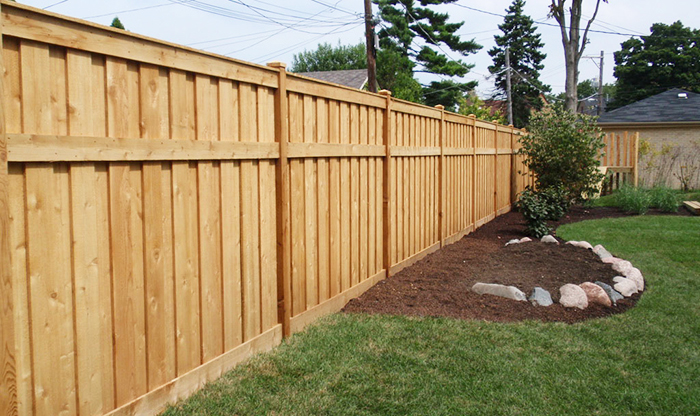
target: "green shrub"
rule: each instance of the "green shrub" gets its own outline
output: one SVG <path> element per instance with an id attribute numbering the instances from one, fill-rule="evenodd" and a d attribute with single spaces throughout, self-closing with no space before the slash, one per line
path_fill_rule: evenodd
<path id="1" fill-rule="evenodd" d="M 617 205 L 626 212 L 630 212 L 642 215 L 647 212 L 651 204 L 651 197 L 648 191 L 641 188 L 635 187 L 628 185 L 624 185 L 615 193 Z"/>
<path id="2" fill-rule="evenodd" d="M 570 206 L 570 202 L 568 198 L 568 191 L 561 187 L 552 187 L 543 189 L 537 191 L 538 196 L 542 199 L 546 206 L 548 214 L 546 219 L 550 220 L 557 221 L 563 217 L 568 211 Z"/>
<path id="3" fill-rule="evenodd" d="M 597 126 L 595 117 L 572 113 L 558 105 L 543 111 L 534 113 L 529 124 L 530 133 L 520 138 L 522 146 L 518 153 L 525 155 L 525 164 L 535 175 L 537 189 L 557 188 L 566 190 L 567 201 L 582 201 L 585 195 L 593 195 L 597 193 L 597 186 L 604 176 L 598 171 L 600 150 L 605 147 L 602 130 Z"/>
<path id="4" fill-rule="evenodd" d="M 669 188 L 665 187 L 654 187 L 650 192 L 651 202 L 651 206 L 655 207 L 665 212 L 677 212 L 679 208 L 680 204 L 677 196 L 677 192 Z"/>
<path id="5" fill-rule="evenodd" d="M 520 194 L 517 204 L 517 208 L 522 214 L 526 222 L 526 233 L 536 238 L 540 238 L 545 235 L 549 234 L 551 228 L 547 225 L 547 221 L 550 216 L 550 210 L 547 202 L 540 193 L 534 191 L 529 187 Z"/>

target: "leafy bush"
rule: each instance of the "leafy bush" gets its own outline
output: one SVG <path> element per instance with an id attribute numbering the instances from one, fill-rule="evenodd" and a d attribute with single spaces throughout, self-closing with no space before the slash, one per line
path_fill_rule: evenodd
<path id="1" fill-rule="evenodd" d="M 550 220 L 557 221 L 563 217 L 568 211 L 570 204 L 568 197 L 568 193 L 566 189 L 559 187 L 551 187 L 537 191 L 538 196 L 542 199 L 547 207 L 548 214 L 546 219 Z"/>
<path id="2" fill-rule="evenodd" d="M 625 211 L 642 215 L 646 213 L 651 205 L 651 196 L 646 190 L 628 185 L 624 185 L 615 193 L 616 197 L 616 201 L 618 206 Z"/>
<path id="3" fill-rule="evenodd" d="M 536 175 L 536 189 L 548 189 L 552 188 L 565 189 L 567 201 L 582 201 L 585 195 L 594 195 L 598 184 L 604 176 L 598 171 L 599 161 L 599 152 L 604 146 L 602 130 L 597 126 L 595 117 L 572 113 L 558 105 L 543 111 L 535 113 L 530 120 L 530 134 L 521 137 L 520 142 L 522 146 L 519 153 L 525 155 L 525 164 Z"/>
<path id="4" fill-rule="evenodd" d="M 549 205 L 541 193 L 535 192 L 529 187 L 520 194 L 517 204 L 517 208 L 522 214 L 526 222 L 526 233 L 536 238 L 539 238 L 550 233 L 551 229 L 547 224 L 547 220 L 551 217 Z"/>
<path id="5" fill-rule="evenodd" d="M 651 206 L 655 207 L 665 212 L 677 212 L 679 208 L 680 204 L 677 195 L 675 191 L 669 188 L 665 187 L 656 187 L 650 190 Z"/>

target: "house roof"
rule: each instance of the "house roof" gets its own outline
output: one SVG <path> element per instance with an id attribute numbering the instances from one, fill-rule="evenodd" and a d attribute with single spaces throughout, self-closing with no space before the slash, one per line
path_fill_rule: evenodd
<path id="1" fill-rule="evenodd" d="M 343 70 L 331 71 L 309 72 L 301 72 L 300 75 L 346 86 L 357 89 L 363 89 L 367 81 L 367 69 L 358 69 L 356 70 Z"/>
<path id="2" fill-rule="evenodd" d="M 679 88 L 675 88 L 664 92 L 641 100 L 623 107 L 604 113 L 598 120 L 599 124 L 612 123 L 661 123 L 684 122 L 696 122 L 700 121 L 700 94 L 690 92 Z"/>

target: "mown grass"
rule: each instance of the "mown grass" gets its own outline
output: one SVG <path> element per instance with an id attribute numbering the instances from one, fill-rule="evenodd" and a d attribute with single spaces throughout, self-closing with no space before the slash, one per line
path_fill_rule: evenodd
<path id="1" fill-rule="evenodd" d="M 684 415 L 697 414 L 700 407 L 700 263 L 700 218 L 647 216 L 582 222 L 561 227 L 556 233 L 563 238 L 603 244 L 616 255 L 629 260 L 644 272 L 648 289 L 636 307 L 622 315 L 572 325 L 532 322 L 507 324 L 445 319 L 335 314 L 322 320 L 302 333 L 293 336 L 273 352 L 255 357 L 182 403 L 168 409 L 166 415 L 228 415 L 232 414 L 337 415 L 450 415 L 455 414 L 532 415 L 549 414 L 556 415 Z"/>

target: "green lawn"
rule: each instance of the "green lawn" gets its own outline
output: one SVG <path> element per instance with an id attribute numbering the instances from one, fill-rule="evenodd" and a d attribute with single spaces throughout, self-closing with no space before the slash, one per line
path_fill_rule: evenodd
<path id="1" fill-rule="evenodd" d="M 629 260 L 645 274 L 648 289 L 636 307 L 625 314 L 573 325 L 530 322 L 507 324 L 439 319 L 335 314 L 293 337 L 272 352 L 254 358 L 188 399 L 165 412 L 169 415 L 276 414 L 280 415 L 345 414 L 430 415 L 474 414 L 575 415 L 692 415 L 700 411 L 700 218 L 643 216 L 569 224 L 556 232 L 565 239 L 602 243 L 616 255 Z"/>

